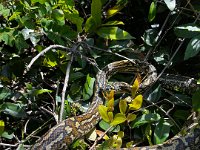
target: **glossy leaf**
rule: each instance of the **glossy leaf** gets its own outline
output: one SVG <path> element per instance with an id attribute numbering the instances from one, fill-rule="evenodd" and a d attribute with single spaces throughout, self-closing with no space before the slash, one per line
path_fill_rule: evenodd
<path id="1" fill-rule="evenodd" d="M 110 120 L 107 112 L 108 108 L 107 107 L 103 105 L 99 105 L 98 109 L 101 116 L 104 121 L 109 122 L 110 122 Z"/>
<path id="2" fill-rule="evenodd" d="M 91 77 L 90 78 L 89 73 L 86 78 L 86 83 L 84 85 L 83 94 L 83 98 L 84 100 L 88 100 L 93 94 L 93 88 L 95 80 L 96 79 Z"/>
<path id="3" fill-rule="evenodd" d="M 170 128 L 170 124 L 163 119 L 160 119 L 159 123 L 156 125 L 154 132 L 154 144 L 160 144 L 164 142 L 169 136 Z"/>
<path id="4" fill-rule="evenodd" d="M 175 9 L 176 4 L 176 0 L 164 0 L 164 1 L 169 9 L 172 11 Z"/>
<path id="5" fill-rule="evenodd" d="M 148 17 L 149 22 L 151 22 L 155 19 L 156 13 L 156 3 L 154 2 L 152 2 L 150 6 Z"/>
<path id="6" fill-rule="evenodd" d="M 21 104 L 15 104 L 8 102 L 1 104 L 0 107 L 0 112 L 3 112 L 17 118 L 23 118 L 27 117 L 27 115 L 24 109 L 24 106 Z"/>
<path id="7" fill-rule="evenodd" d="M 117 40 L 133 39 L 134 39 L 129 33 L 117 27 L 102 27 L 97 30 L 97 34 L 101 37 L 106 39 Z"/>
<path id="8" fill-rule="evenodd" d="M 114 117 L 113 121 L 111 123 L 112 127 L 113 126 L 117 125 L 126 121 L 126 117 L 125 114 L 117 113 Z"/>
<path id="9" fill-rule="evenodd" d="M 119 105 L 120 112 L 123 114 L 125 114 L 127 109 L 127 104 L 126 100 L 120 100 Z"/>
<path id="10" fill-rule="evenodd" d="M 200 31 L 200 27 L 193 23 L 189 23 L 189 24 L 180 25 L 180 26 L 174 28 L 174 30 L 175 34 L 179 37 L 188 38 L 192 38 L 198 35 L 199 35 Z"/>
<path id="11" fill-rule="evenodd" d="M 144 114 L 141 116 L 135 119 L 131 124 L 132 128 L 135 128 L 145 124 L 148 123 L 159 121 L 161 117 L 160 116 L 159 114 L 151 113 L 147 114 Z"/>
<path id="12" fill-rule="evenodd" d="M 153 102 L 157 102 L 161 96 L 161 85 L 159 85 L 155 84 L 148 92 L 144 94 L 144 98 L 149 101 Z"/>
<path id="13" fill-rule="evenodd" d="M 141 95 L 139 95 L 135 97 L 131 103 L 130 105 L 129 103 L 129 109 L 132 110 L 137 110 L 141 108 L 143 100 L 143 96 Z"/>
<path id="14" fill-rule="evenodd" d="M 197 55 L 200 51 L 200 33 L 199 35 L 191 39 L 187 46 L 184 57 L 184 60 L 186 60 Z"/>

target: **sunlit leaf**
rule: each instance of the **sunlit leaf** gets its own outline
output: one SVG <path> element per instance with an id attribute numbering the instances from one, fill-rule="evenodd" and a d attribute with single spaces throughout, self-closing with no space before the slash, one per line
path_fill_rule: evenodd
<path id="1" fill-rule="evenodd" d="M 101 25 L 103 26 L 110 26 L 119 25 L 123 25 L 125 24 L 121 21 L 109 21 L 104 24 Z"/>
<path id="2" fill-rule="evenodd" d="M 38 90 L 34 90 L 33 95 L 37 96 L 38 95 L 45 93 L 51 93 L 52 91 L 53 90 L 44 89 L 40 89 Z"/>
<path id="3" fill-rule="evenodd" d="M 108 9 L 107 14 L 106 12 L 107 18 L 108 18 L 113 16 L 117 13 L 123 8 L 125 7 L 122 5 L 116 5 L 113 7 Z"/>
<path id="4" fill-rule="evenodd" d="M 123 114 L 125 114 L 127 109 L 127 101 L 125 100 L 120 100 L 119 105 L 120 112 Z"/>
<path id="5" fill-rule="evenodd" d="M 106 39 L 117 40 L 133 39 L 134 39 L 129 33 L 117 27 L 102 27 L 97 30 L 97 34 L 101 37 Z"/>
<path id="6" fill-rule="evenodd" d="M 159 123 L 156 125 L 154 133 L 154 144 L 160 144 L 164 142 L 169 136 L 170 128 L 170 124 L 163 119 L 160 119 Z"/>
<path id="7" fill-rule="evenodd" d="M 110 121 L 113 121 L 113 112 L 108 112 L 108 116 Z"/>
<path id="8" fill-rule="evenodd" d="M 137 95 L 139 96 L 136 96 L 132 102 L 131 103 L 130 105 L 129 103 L 129 109 L 132 110 L 137 110 L 141 108 L 143 100 L 143 96 L 141 95 Z"/>
<path id="9" fill-rule="evenodd" d="M 108 108 L 107 107 L 103 105 L 99 105 L 98 109 L 101 116 L 104 121 L 109 122 L 110 122 L 110 120 L 107 112 Z"/>
<path id="10" fill-rule="evenodd" d="M 164 0 L 164 1 L 169 9 L 172 11 L 175 9 L 176 4 L 176 0 Z"/>
<path id="11" fill-rule="evenodd" d="M 111 123 L 112 127 L 113 126 L 117 125 L 126 121 L 126 117 L 125 114 L 117 113 L 114 117 L 113 121 Z"/>
<path id="12" fill-rule="evenodd" d="M 156 3 L 154 2 L 152 2 L 150 6 L 148 17 L 149 22 L 151 22 L 155 19 L 156 13 Z"/>
<path id="13" fill-rule="evenodd" d="M 174 28 L 174 30 L 175 34 L 179 37 L 188 38 L 192 38 L 198 35 L 199 35 L 200 31 L 200 27 L 193 23 L 187 23 L 189 24 L 184 24 Z"/>
<path id="14" fill-rule="evenodd" d="M 90 132 L 88 135 L 88 139 L 91 141 L 95 141 L 97 137 L 96 129 L 94 129 L 91 131 Z"/>
<path id="15" fill-rule="evenodd" d="M 138 91 L 140 83 L 141 83 L 139 79 L 139 78 L 140 77 L 136 78 L 132 86 L 132 97 L 135 97 L 137 91 Z"/>
<path id="16" fill-rule="evenodd" d="M 111 138 L 113 139 L 112 147 L 118 149 L 122 146 L 122 138 L 117 135 L 115 135 Z"/>

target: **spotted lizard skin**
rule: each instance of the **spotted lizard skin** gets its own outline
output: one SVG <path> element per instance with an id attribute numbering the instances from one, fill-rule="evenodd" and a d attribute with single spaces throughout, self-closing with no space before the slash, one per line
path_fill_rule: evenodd
<path id="1" fill-rule="evenodd" d="M 52 128 L 38 140 L 35 143 L 31 148 L 31 150 L 49 150 L 68 149 L 68 147 L 73 141 L 82 137 L 88 133 L 98 123 L 101 118 L 98 111 L 98 106 L 103 103 L 103 99 L 102 92 L 106 87 L 107 82 L 110 77 L 116 73 L 120 72 L 125 73 L 123 72 L 132 73 L 139 73 L 145 75 L 145 79 L 140 86 L 143 89 L 151 85 L 156 79 L 157 75 L 156 70 L 154 66 L 150 64 L 145 62 L 141 62 L 137 60 L 127 61 L 129 60 L 120 60 L 122 61 L 117 61 L 109 64 L 101 70 L 99 70 L 96 76 L 95 89 L 93 99 L 88 111 L 81 115 L 72 117 L 65 120 L 61 122 Z M 199 141 L 200 130 L 199 126 L 194 127 L 187 130 L 189 130 L 188 134 L 183 136 L 178 134 L 178 135 L 163 144 L 154 146 L 150 146 L 138 147 L 132 148 L 132 150 L 148 150 L 161 149 L 180 150 L 188 148 L 190 149 L 196 145 Z M 191 86 L 187 84 L 186 86 Z M 164 83 L 164 78 L 163 81 Z"/>

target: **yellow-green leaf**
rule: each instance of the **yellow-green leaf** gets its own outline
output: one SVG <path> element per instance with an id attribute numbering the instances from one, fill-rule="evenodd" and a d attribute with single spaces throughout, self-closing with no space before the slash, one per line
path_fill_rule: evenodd
<path id="1" fill-rule="evenodd" d="M 140 83 L 139 80 L 139 78 L 136 78 L 132 86 L 132 97 L 135 97 L 137 91 L 138 91 Z"/>
<path id="2" fill-rule="evenodd" d="M 3 120 L 0 120 L 0 135 L 4 132 L 5 124 Z"/>
<path id="3" fill-rule="evenodd" d="M 127 117 L 127 121 L 130 122 L 136 119 L 137 115 L 130 113 L 128 113 Z"/>
<path id="4" fill-rule="evenodd" d="M 112 146 L 113 148 L 117 148 L 117 149 L 121 147 L 122 145 L 122 138 L 117 135 L 114 135 L 113 137 L 113 141 Z"/>
<path id="5" fill-rule="evenodd" d="M 130 105 L 129 103 L 129 109 L 132 110 L 137 110 L 141 108 L 143 100 L 143 96 L 141 95 L 136 96 L 135 98 L 131 103 Z"/>
<path id="6" fill-rule="evenodd" d="M 108 113 L 109 121 L 112 122 L 113 120 L 113 112 L 108 112 L 107 115 Z"/>
<path id="7" fill-rule="evenodd" d="M 109 122 L 110 120 L 108 116 L 107 110 L 109 109 L 107 107 L 103 105 L 99 105 L 98 109 L 100 114 L 104 121 Z"/>
<path id="8" fill-rule="evenodd" d="M 114 118 L 110 125 L 114 126 L 124 122 L 126 121 L 126 117 L 125 114 L 119 113 L 117 113 L 114 117 Z"/>
<path id="9" fill-rule="evenodd" d="M 119 135 L 117 136 L 123 138 L 124 136 L 124 132 L 122 131 L 119 131 L 117 134 Z"/>
<path id="10" fill-rule="evenodd" d="M 125 114 L 127 109 L 127 104 L 126 100 L 120 100 L 119 105 L 120 112 L 123 114 Z"/>

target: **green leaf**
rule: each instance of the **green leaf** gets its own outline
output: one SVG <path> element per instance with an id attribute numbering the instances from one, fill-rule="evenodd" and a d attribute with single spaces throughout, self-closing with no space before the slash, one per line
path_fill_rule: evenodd
<path id="1" fill-rule="evenodd" d="M 151 22 L 155 19 L 156 13 L 156 3 L 154 2 L 152 2 L 150 6 L 148 17 L 149 22 Z"/>
<path id="2" fill-rule="evenodd" d="M 2 137 L 10 140 L 14 138 L 14 133 L 9 134 L 8 132 L 4 131 L 1 136 Z"/>
<path id="3" fill-rule="evenodd" d="M 31 4 L 32 3 L 40 2 L 38 3 L 43 4 L 47 1 L 45 0 L 31 0 Z"/>
<path id="4" fill-rule="evenodd" d="M 187 46 L 184 57 L 184 60 L 186 60 L 197 55 L 199 53 L 200 49 L 200 33 L 199 35 L 191 39 Z"/>
<path id="5" fill-rule="evenodd" d="M 192 38 L 200 34 L 200 27 L 193 23 L 188 23 L 190 24 L 185 24 L 174 28 L 174 30 L 175 34 L 179 37 L 188 38 Z"/>
<path id="6" fill-rule="evenodd" d="M 65 18 L 70 21 L 74 24 L 75 24 L 77 28 L 77 32 L 82 32 L 82 26 L 84 19 L 78 16 L 80 15 L 76 14 L 68 13 L 69 14 L 65 14 Z"/>
<path id="7" fill-rule="evenodd" d="M 86 78 L 86 83 L 84 85 L 83 94 L 83 98 L 84 100 L 88 100 L 93 94 L 93 88 L 95 80 L 96 79 L 91 77 L 90 78 L 89 73 Z"/>
<path id="8" fill-rule="evenodd" d="M 85 31 L 87 32 L 91 32 L 95 31 L 97 27 L 94 19 L 91 15 L 86 21 L 85 26 Z"/>
<path id="9" fill-rule="evenodd" d="M 95 24 L 96 27 L 101 25 L 101 11 L 102 7 L 101 0 L 92 0 L 91 9 L 91 16 L 93 17 Z"/>
<path id="10" fill-rule="evenodd" d="M 99 105 L 98 110 L 103 120 L 107 122 L 110 122 L 110 120 L 107 112 L 108 108 L 107 107 L 103 105 Z"/>
<path id="11" fill-rule="evenodd" d="M 125 24 L 121 21 L 109 21 L 104 24 L 101 25 L 103 26 L 114 26 L 119 25 L 123 25 Z"/>
<path id="12" fill-rule="evenodd" d="M 76 73 L 71 73 L 70 76 L 70 81 L 74 81 L 81 78 L 85 76 L 82 72 L 74 72 Z"/>
<path id="13" fill-rule="evenodd" d="M 61 9 L 54 9 L 52 13 L 52 17 L 57 21 L 58 25 L 62 25 L 61 26 L 65 24 L 65 20 L 64 13 Z"/>
<path id="14" fill-rule="evenodd" d="M 106 39 L 117 40 L 123 40 L 130 39 L 134 39 L 129 33 L 125 31 L 120 29 L 121 28 L 115 27 L 102 27 L 97 30 L 97 34 L 101 37 Z"/>
<path id="15" fill-rule="evenodd" d="M 0 17 L 2 14 L 4 18 L 7 18 L 10 14 L 10 9 L 5 8 L 1 3 L 0 6 Z"/>
<path id="16" fill-rule="evenodd" d="M 6 88 L 0 88 L 0 100 L 4 100 L 10 96 L 11 96 L 12 93 L 10 89 Z"/>
<path id="17" fill-rule="evenodd" d="M 8 102 L 1 104 L 0 107 L 0 112 L 3 112 L 12 116 L 16 118 L 23 118 L 27 117 L 27 115 L 25 111 L 24 110 L 24 106 L 21 104 L 15 104 Z"/>
<path id="18" fill-rule="evenodd" d="M 155 122 L 160 120 L 160 118 L 161 118 L 159 114 L 151 113 L 147 114 L 143 114 L 143 115 L 139 117 L 131 123 L 131 127 L 134 128 L 138 127 L 147 123 Z"/>
<path id="19" fill-rule="evenodd" d="M 105 131 L 109 128 L 111 127 L 111 129 L 110 128 L 109 132 L 115 132 L 116 133 L 120 131 L 120 126 L 118 125 L 114 127 L 112 127 L 111 126 L 110 123 L 106 122 L 103 120 L 102 119 L 99 123 L 99 125 L 101 128 L 102 129 Z"/>
<path id="20" fill-rule="evenodd" d="M 114 117 L 114 118 L 110 125 L 114 126 L 119 124 L 125 122 L 127 118 L 126 118 L 125 114 L 117 113 Z"/>
<path id="21" fill-rule="evenodd" d="M 125 114 L 127 109 L 127 104 L 126 100 L 120 100 L 119 105 L 120 112 L 123 114 Z"/>
<path id="22" fill-rule="evenodd" d="M 43 89 L 37 89 L 39 90 L 34 90 L 33 95 L 36 96 L 37 96 L 44 93 L 51 93 L 52 91 L 53 90 Z"/>
<path id="23" fill-rule="evenodd" d="M 145 92 L 144 99 L 145 99 L 152 102 L 157 102 L 161 96 L 161 85 L 160 84 L 158 85 L 154 85 L 146 94 Z"/>
<path id="24" fill-rule="evenodd" d="M 175 9 L 176 4 L 176 0 L 164 0 L 164 1 L 169 9 L 172 11 Z"/>
<path id="25" fill-rule="evenodd" d="M 200 89 L 198 90 L 193 94 L 192 98 L 192 102 L 193 110 L 196 111 L 200 111 Z"/>
<path id="26" fill-rule="evenodd" d="M 169 136 L 170 128 L 170 124 L 163 119 L 160 119 L 159 123 L 156 125 L 154 132 L 154 144 L 162 144 Z"/>

